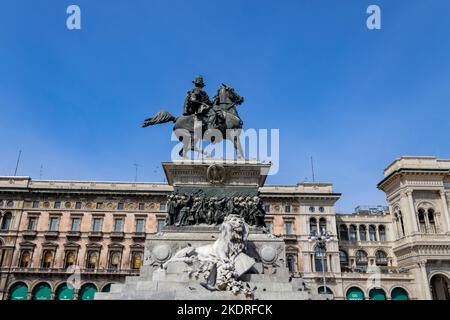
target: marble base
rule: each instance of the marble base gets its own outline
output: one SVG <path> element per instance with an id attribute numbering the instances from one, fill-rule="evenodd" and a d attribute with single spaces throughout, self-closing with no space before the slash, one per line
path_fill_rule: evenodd
<path id="1" fill-rule="evenodd" d="M 218 227 L 205 226 L 171 227 L 158 234 L 148 236 L 146 241 L 145 258 L 139 277 L 127 277 L 125 284 L 113 284 L 109 293 L 96 293 L 95 300 L 254 300 L 302 300 L 315 298 L 307 290 L 301 278 L 291 278 L 285 263 L 285 245 L 283 240 L 253 227 L 250 231 L 247 254 L 257 261 L 255 265 L 239 278 L 252 288 L 256 288 L 252 297 L 247 297 L 241 293 L 236 295 L 229 291 L 209 291 L 200 284 L 206 280 L 192 278 L 188 275 L 192 267 L 183 262 L 169 263 L 165 269 L 161 266 L 175 254 L 178 250 L 190 245 L 194 247 L 212 243 L 216 240 L 220 233 Z"/>

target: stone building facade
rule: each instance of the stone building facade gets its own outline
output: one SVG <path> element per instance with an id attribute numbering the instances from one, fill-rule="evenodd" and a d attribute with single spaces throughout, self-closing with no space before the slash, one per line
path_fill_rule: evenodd
<path id="1" fill-rule="evenodd" d="M 450 161 L 429 157 L 403 157 L 396 160 L 385 169 L 384 178 L 378 186 L 387 196 L 387 207 L 359 208 L 352 214 L 335 213 L 335 205 L 341 195 L 333 191 L 332 183 L 300 183 L 296 185 L 267 185 L 260 189 L 266 212 L 266 224 L 272 233 L 284 239 L 286 246 L 286 263 L 294 277 L 302 277 L 312 292 L 329 292 L 336 299 L 450 299 L 450 223 L 449 208 L 450 186 Z M 48 181 L 34 180 L 28 177 L 0 177 L 0 299 L 92 299 L 95 291 L 108 291 L 111 283 L 124 282 L 126 276 L 138 275 L 143 259 L 145 235 L 160 231 L 164 226 L 166 215 L 166 196 L 173 190 L 168 184 L 79 181 Z M 326 230 L 334 235 L 325 252 L 318 249 L 314 242 L 309 241 L 309 234 Z"/>

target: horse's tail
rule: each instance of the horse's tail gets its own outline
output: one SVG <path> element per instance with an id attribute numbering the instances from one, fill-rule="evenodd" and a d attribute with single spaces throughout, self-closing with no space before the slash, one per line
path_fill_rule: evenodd
<path id="1" fill-rule="evenodd" d="M 153 125 L 170 122 L 170 121 L 175 122 L 177 118 L 167 111 L 161 110 L 163 111 L 160 111 L 154 116 L 145 120 L 142 126 L 143 128 L 148 126 Z"/>

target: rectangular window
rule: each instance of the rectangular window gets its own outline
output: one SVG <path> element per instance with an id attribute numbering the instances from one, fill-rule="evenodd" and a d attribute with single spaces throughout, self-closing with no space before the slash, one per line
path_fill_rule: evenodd
<path id="1" fill-rule="evenodd" d="M 119 218 L 121 219 L 115 219 L 114 222 L 114 232 L 122 232 L 123 219 Z"/>
<path id="2" fill-rule="evenodd" d="M 72 218 L 71 229 L 71 231 L 76 232 L 80 231 L 80 218 Z"/>
<path id="3" fill-rule="evenodd" d="M 49 230 L 52 231 L 56 231 L 58 230 L 58 226 L 59 218 L 57 217 L 51 217 L 50 219 Z"/>
<path id="4" fill-rule="evenodd" d="M 119 210 L 123 210 L 124 208 L 124 203 L 118 203 L 117 208 Z"/>
<path id="5" fill-rule="evenodd" d="M 75 209 L 81 209 L 81 202 L 76 202 L 75 205 Z"/>
<path id="6" fill-rule="evenodd" d="M 271 212 L 270 211 L 270 205 L 264 205 L 264 211 L 267 213 Z"/>
<path id="7" fill-rule="evenodd" d="M 145 204 L 143 203 L 139 203 L 139 210 L 141 210 L 141 211 L 145 209 Z"/>
<path id="8" fill-rule="evenodd" d="M 136 219 L 136 232 L 139 233 L 145 232 L 144 231 L 144 221 L 146 220 L 142 219 Z"/>
<path id="9" fill-rule="evenodd" d="M 293 223 L 291 222 L 285 222 L 285 229 L 286 235 L 290 235 L 293 234 Z"/>
<path id="10" fill-rule="evenodd" d="M 94 232 L 101 232 L 102 226 L 102 219 L 100 218 L 95 218 L 93 219 L 92 230 Z"/>
<path id="11" fill-rule="evenodd" d="M 96 206 L 96 209 L 102 209 L 103 207 L 103 202 L 98 202 Z"/>
<path id="12" fill-rule="evenodd" d="M 32 206 L 32 208 L 38 208 L 39 206 L 39 201 L 33 201 Z"/>
<path id="13" fill-rule="evenodd" d="M 285 213 L 290 213 L 291 211 L 291 206 L 290 205 L 286 205 L 285 208 Z"/>
<path id="14" fill-rule="evenodd" d="M 55 201 L 54 203 L 54 207 L 55 209 L 59 209 L 61 205 L 61 202 L 59 201 Z"/>
<path id="15" fill-rule="evenodd" d="M 161 232 L 163 228 L 165 225 L 165 221 L 163 220 L 158 220 L 157 225 L 157 232 Z"/>
<path id="16" fill-rule="evenodd" d="M 161 202 L 160 205 L 160 211 L 166 211 L 166 203 L 165 202 Z"/>
<path id="17" fill-rule="evenodd" d="M 28 219 L 28 223 L 27 230 L 30 231 L 34 231 L 36 230 L 37 222 L 37 218 L 33 217 L 31 217 Z"/>

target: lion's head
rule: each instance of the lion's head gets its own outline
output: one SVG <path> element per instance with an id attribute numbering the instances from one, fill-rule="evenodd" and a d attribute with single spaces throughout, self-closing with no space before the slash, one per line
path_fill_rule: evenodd
<path id="1" fill-rule="evenodd" d="M 245 247 L 246 242 L 248 238 L 249 231 L 249 227 L 245 222 L 243 218 L 237 215 L 229 215 L 225 217 L 224 221 L 221 226 L 221 234 L 220 238 L 227 246 L 229 250 L 229 255 L 236 255 L 240 253 Z"/>

